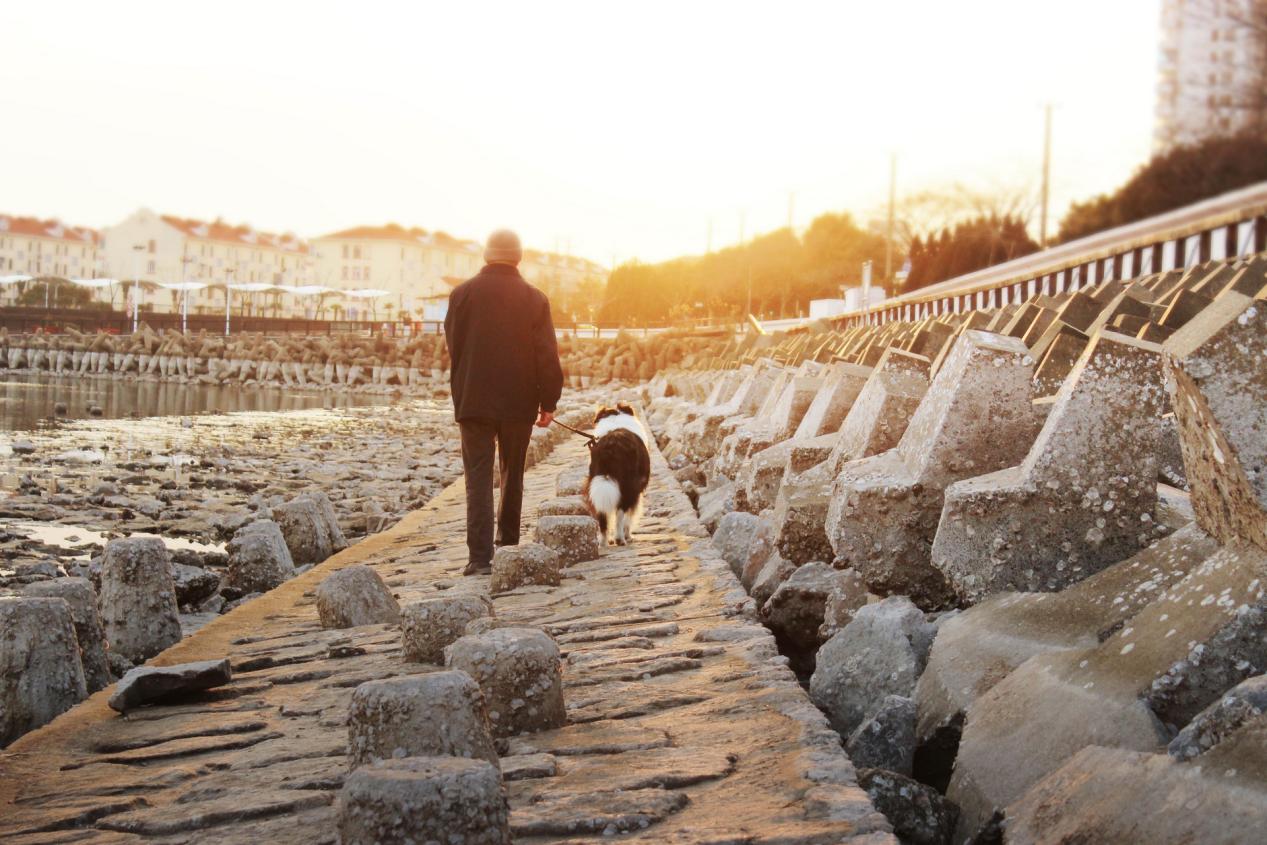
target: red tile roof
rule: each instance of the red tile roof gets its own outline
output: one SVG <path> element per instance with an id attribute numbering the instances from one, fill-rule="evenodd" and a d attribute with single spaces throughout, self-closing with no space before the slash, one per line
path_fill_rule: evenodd
<path id="1" fill-rule="evenodd" d="M 96 243 L 99 239 L 99 233 L 87 227 L 71 227 L 55 219 L 43 220 L 32 217 L 22 217 L 0 214 L 0 234 L 4 234 L 46 238 L 86 244 Z"/>
<path id="2" fill-rule="evenodd" d="M 308 251 L 307 244 L 296 236 L 290 233 L 279 235 L 258 231 L 248 225 L 242 224 L 234 226 L 219 220 L 208 223 L 193 219 L 186 219 L 168 215 L 164 215 L 160 218 L 167 224 L 176 228 L 189 237 L 250 247 L 266 247 L 277 248 L 287 252 L 304 253 Z"/>

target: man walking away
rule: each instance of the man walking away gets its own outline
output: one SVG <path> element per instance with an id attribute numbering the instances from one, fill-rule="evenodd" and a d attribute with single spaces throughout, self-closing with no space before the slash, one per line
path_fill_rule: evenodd
<path id="1" fill-rule="evenodd" d="M 477 275 L 455 288 L 451 294 L 444 328 L 451 361 L 451 387 L 456 419 L 460 427 L 466 490 L 468 563 L 464 575 L 490 572 L 494 545 L 516 545 L 519 540 L 524 467 L 533 421 L 542 429 L 550 425 L 562 388 L 562 372 L 547 296 L 524 280 L 517 268 L 522 256 L 520 240 L 513 231 L 499 230 L 489 236 L 484 254 L 486 265 Z M 493 466 L 495 444 L 500 455 L 500 496 L 494 541 Z"/>

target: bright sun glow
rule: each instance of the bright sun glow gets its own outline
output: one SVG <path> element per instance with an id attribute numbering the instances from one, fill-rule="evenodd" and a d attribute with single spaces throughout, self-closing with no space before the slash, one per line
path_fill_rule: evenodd
<path id="1" fill-rule="evenodd" d="M 656 259 L 705 250 L 711 220 L 714 247 L 738 241 L 742 215 L 749 234 L 786 225 L 791 193 L 798 226 L 825 210 L 850 210 L 865 220 L 886 200 L 890 150 L 898 153 L 900 193 L 957 182 L 980 187 L 1038 185 L 1045 101 L 1055 102 L 1053 211 L 1121 183 L 1150 152 L 1158 38 L 1158 0 L 1067 0 L 1061 3 L 990 0 L 804 3 L 664 3 L 27 3 L 5 9 L 2 39 L 3 212 L 57 216 L 79 225 L 108 226 L 142 205 L 166 213 L 233 220 L 310 237 L 354 225 L 395 221 L 479 239 L 495 226 L 515 226 L 533 247 L 567 249 L 595 260 Z"/>

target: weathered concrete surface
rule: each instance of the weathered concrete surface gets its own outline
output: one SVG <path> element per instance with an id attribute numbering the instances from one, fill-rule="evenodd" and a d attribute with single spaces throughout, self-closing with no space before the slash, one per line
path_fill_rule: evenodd
<path id="1" fill-rule="evenodd" d="M 633 543 L 567 569 L 560 587 L 529 587 L 494 597 L 497 616 L 509 624 L 542 627 L 557 639 L 563 652 L 569 726 L 513 739 L 502 766 L 526 775 L 507 784 L 515 842 L 598 841 L 606 827 L 635 828 L 621 839 L 684 845 L 721 842 L 894 843 L 888 824 L 867 799 L 837 738 L 776 653 L 772 636 L 754 620 L 755 609 L 724 562 L 705 544 L 690 548 L 704 534 L 696 521 L 682 519 L 689 505 L 656 451 L 645 517 Z M 230 656 L 234 682 L 196 702 L 147 708 L 125 720 L 107 709 L 103 691 L 0 754 L 0 840 L 28 843 L 75 835 L 120 843 L 158 835 L 218 843 L 331 843 L 336 833 L 335 797 L 347 772 L 347 711 L 354 687 L 367 680 L 437 669 L 403 662 L 396 625 L 322 631 L 314 607 L 314 589 L 330 573 L 353 564 L 373 565 L 403 603 L 488 587 L 483 578 L 465 578 L 464 505 L 460 481 L 400 523 L 230 612 L 154 659 L 160 665 Z M 553 494 L 557 471 L 584 463 L 584 445 L 570 441 L 527 475 L 525 513 Z"/>
<path id="2" fill-rule="evenodd" d="M 840 564 L 856 569 L 875 593 L 908 595 L 924 609 L 935 609 L 951 602 L 954 596 L 944 575 L 931 564 L 931 549 L 943 504 L 943 492 L 952 482 L 1015 465 L 1026 455 L 1040 427 L 1031 402 L 1032 359 L 1023 344 L 1014 338 L 970 330 L 961 335 L 929 388 L 895 449 L 843 465 L 831 490 L 826 523 L 828 536 Z"/>
<path id="3" fill-rule="evenodd" d="M 72 617 L 88 694 L 95 692 L 110 684 L 111 678 L 105 652 L 106 642 L 97 607 L 97 597 L 88 579 L 67 577 L 29 584 L 24 589 L 24 594 L 32 597 L 61 598 L 68 602 Z"/>
<path id="4" fill-rule="evenodd" d="M 777 544 L 780 554 L 796 563 L 831 559 L 835 553 L 827 536 L 826 521 L 834 481 L 845 463 L 878 454 L 891 448 L 899 442 L 928 388 L 929 363 L 926 358 L 889 348 L 883 353 L 851 407 L 826 458 L 812 467 L 803 467 L 797 453 L 790 454 L 775 502 L 774 521 L 777 528 Z"/>
<path id="5" fill-rule="evenodd" d="M 970 603 L 1002 590 L 1056 591 L 1134 553 L 1166 531 L 1156 520 L 1158 439 L 1164 402 L 1160 346 L 1105 332 L 1093 339 L 1060 390 L 1033 447 L 1020 465 L 956 482 L 948 488 L 932 548 L 932 565 L 944 574 L 961 600 Z"/>
<path id="6" fill-rule="evenodd" d="M 27 731 L 44 724 L 85 698 L 87 694 L 70 607 L 64 598 L 2 597 L 0 601 L 0 747 Z"/>
<path id="7" fill-rule="evenodd" d="M 1267 550 L 1267 365 L 1267 301 L 1255 300 L 1231 290 L 1165 342 L 1165 352 L 1171 400 L 1181 432 L 1183 457 L 1192 491 L 1192 503 L 1198 522 L 1205 530 L 1225 544 L 1242 538 Z"/>
<path id="8" fill-rule="evenodd" d="M 111 650 L 133 663 L 145 661 L 182 638 L 174 583 L 171 576 L 169 555 L 160 538 L 117 538 L 107 543 L 103 556 L 99 607 L 104 631 Z"/>

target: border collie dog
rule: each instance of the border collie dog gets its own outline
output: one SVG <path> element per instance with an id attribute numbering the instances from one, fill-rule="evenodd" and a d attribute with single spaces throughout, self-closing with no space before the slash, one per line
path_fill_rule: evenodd
<path id="1" fill-rule="evenodd" d="M 614 528 L 614 543 L 621 546 L 630 543 L 630 533 L 641 512 L 643 495 L 649 483 L 650 459 L 645 431 L 628 404 L 619 402 L 615 408 L 601 406 L 594 417 L 596 439 L 591 446 L 589 473 L 584 488 L 584 498 L 599 523 L 600 543 L 611 543 L 609 529 Z"/>

